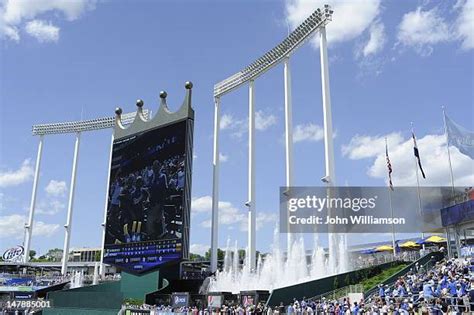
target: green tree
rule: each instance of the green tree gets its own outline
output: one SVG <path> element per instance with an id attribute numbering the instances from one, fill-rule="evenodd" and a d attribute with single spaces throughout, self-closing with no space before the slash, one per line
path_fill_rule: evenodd
<path id="1" fill-rule="evenodd" d="M 53 248 L 55 249 L 49 249 L 47 253 L 45 254 L 46 258 L 50 261 L 61 261 L 63 253 L 63 250 L 58 248 Z"/>
<path id="2" fill-rule="evenodd" d="M 223 260 L 225 255 L 225 253 L 222 249 L 218 248 L 217 252 L 218 260 Z M 206 260 L 210 260 L 211 254 L 211 249 L 209 249 L 205 254 L 205 256 Z"/>
<path id="3" fill-rule="evenodd" d="M 97 251 L 95 254 L 94 260 L 97 261 L 101 261 L 101 251 Z"/>
<path id="4" fill-rule="evenodd" d="M 205 257 L 202 256 L 198 254 L 190 253 L 189 258 L 192 261 L 200 261 L 205 260 Z"/>
<path id="5" fill-rule="evenodd" d="M 32 260 L 33 260 L 37 253 L 35 250 L 30 250 L 29 253 L 29 259 Z"/>

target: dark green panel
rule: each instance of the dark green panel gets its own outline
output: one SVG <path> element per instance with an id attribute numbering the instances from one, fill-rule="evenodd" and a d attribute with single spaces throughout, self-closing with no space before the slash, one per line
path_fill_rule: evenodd
<path id="1" fill-rule="evenodd" d="M 128 273 L 122 272 L 122 277 L 120 283 L 120 289 L 124 296 L 124 298 L 128 298 L 145 300 L 145 294 L 155 291 L 159 288 L 159 271 L 156 271 L 141 275 L 135 275 Z"/>

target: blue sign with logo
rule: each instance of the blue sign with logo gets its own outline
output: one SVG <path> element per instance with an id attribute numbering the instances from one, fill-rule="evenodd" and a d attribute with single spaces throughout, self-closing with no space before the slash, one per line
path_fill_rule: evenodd
<path id="1" fill-rule="evenodd" d="M 183 292 L 185 293 L 173 293 L 172 296 L 172 306 L 175 307 L 187 307 L 189 303 L 189 293 Z"/>

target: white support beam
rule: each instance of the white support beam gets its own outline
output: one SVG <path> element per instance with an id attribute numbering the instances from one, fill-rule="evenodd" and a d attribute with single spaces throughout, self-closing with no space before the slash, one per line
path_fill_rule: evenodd
<path id="1" fill-rule="evenodd" d="M 292 102 L 291 83 L 290 60 L 289 56 L 287 56 L 284 61 L 284 89 L 285 121 L 285 154 L 286 176 L 286 186 L 288 190 L 293 184 L 293 144 L 292 109 Z M 287 245 L 288 253 L 290 252 L 290 248 L 293 241 L 292 234 L 287 232 Z"/>
<path id="2" fill-rule="evenodd" d="M 219 142 L 220 120 L 220 98 L 216 96 L 215 100 L 214 123 L 213 163 L 213 181 L 212 204 L 212 215 L 211 238 L 211 272 L 215 272 L 217 270 L 218 228 L 219 195 Z"/>
<path id="3" fill-rule="evenodd" d="M 324 125 L 325 163 L 326 180 L 331 186 L 335 186 L 336 182 L 335 174 L 334 157 L 333 137 L 332 116 L 330 92 L 329 73 L 328 64 L 327 47 L 326 30 L 324 26 L 320 31 L 320 46 L 321 68 L 322 90 L 323 111 Z"/>
<path id="4" fill-rule="evenodd" d="M 100 263 L 100 268 L 99 272 L 102 279 L 105 275 L 105 264 L 103 263 L 104 253 L 105 240 L 106 234 L 106 226 L 107 216 L 109 193 L 110 179 L 111 165 L 113 150 L 114 137 L 112 134 L 111 139 L 111 143 L 110 147 L 109 160 L 107 176 L 107 181 L 106 192 L 104 210 L 104 214 L 102 226 L 103 231 L 102 236 L 101 256 Z"/>
<path id="5" fill-rule="evenodd" d="M 325 161 L 325 176 L 322 180 L 329 186 L 335 186 L 336 182 L 334 160 L 333 133 L 331 104 L 328 62 L 327 47 L 326 28 L 322 27 L 320 30 L 320 54 L 321 70 L 322 92 L 323 111 L 324 129 Z M 338 271 L 336 266 L 340 266 L 342 262 L 339 261 L 339 244 L 341 241 L 336 233 L 329 231 L 328 236 L 329 261 L 328 266 L 334 267 L 334 270 L 330 270 L 331 273 L 335 273 Z"/>
<path id="6" fill-rule="evenodd" d="M 64 276 L 67 272 L 67 267 L 69 255 L 70 235 L 71 235 L 72 221 L 73 210 L 75 189 L 77 169 L 78 158 L 80 142 L 80 135 L 79 131 L 76 135 L 75 147 L 74 151 L 72 171 L 70 186 L 68 207 L 66 224 L 65 225 L 65 235 L 63 251 L 62 263 L 62 267 L 61 272 Z"/>
<path id="7" fill-rule="evenodd" d="M 249 130 L 248 173 L 248 200 L 247 204 L 248 208 L 248 249 L 249 255 L 247 264 L 250 270 L 255 270 L 256 264 L 256 211 L 255 188 L 255 104 L 254 93 L 255 91 L 254 82 L 252 79 L 249 83 L 249 121 L 248 126 Z"/>
<path id="8" fill-rule="evenodd" d="M 39 180 L 39 176 L 42 154 L 42 152 L 44 137 L 40 136 L 35 167 L 35 171 L 34 176 L 32 193 L 30 205 L 30 209 L 28 222 L 25 226 L 24 252 L 23 262 L 26 263 L 29 261 L 29 253 L 31 245 L 31 240 L 33 231 L 34 217 L 36 203 L 37 189 Z"/>

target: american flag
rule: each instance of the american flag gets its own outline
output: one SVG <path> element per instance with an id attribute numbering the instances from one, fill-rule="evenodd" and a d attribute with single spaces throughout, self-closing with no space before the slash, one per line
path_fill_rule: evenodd
<path id="1" fill-rule="evenodd" d="M 392 167 L 388 153 L 388 146 L 386 141 L 386 158 L 388 171 L 389 181 L 389 186 L 392 191 L 394 190 L 392 179 L 391 175 L 393 171 L 392 168 Z"/>

